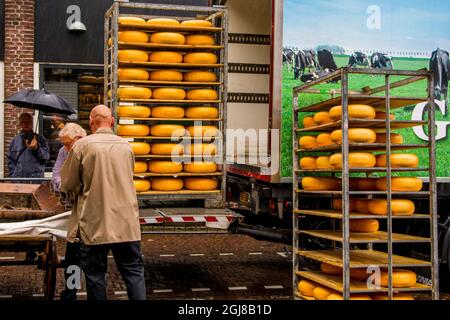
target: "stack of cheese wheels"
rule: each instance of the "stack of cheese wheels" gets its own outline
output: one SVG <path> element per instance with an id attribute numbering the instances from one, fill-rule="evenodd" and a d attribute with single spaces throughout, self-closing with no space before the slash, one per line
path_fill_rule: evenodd
<path id="1" fill-rule="evenodd" d="M 370 106 L 366 105 L 360 105 L 354 104 L 348 106 L 348 110 L 349 118 L 360 119 L 375 119 L 376 115 L 376 112 L 374 108 Z M 342 116 L 342 107 L 341 105 L 333 107 L 329 111 L 329 117 L 334 121 L 336 121 L 341 120 Z"/>

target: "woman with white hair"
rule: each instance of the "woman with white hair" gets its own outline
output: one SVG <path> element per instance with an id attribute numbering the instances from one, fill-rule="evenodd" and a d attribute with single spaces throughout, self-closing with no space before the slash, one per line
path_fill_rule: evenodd
<path id="1" fill-rule="evenodd" d="M 68 154 L 72 147 L 75 142 L 79 139 L 86 137 L 86 131 L 82 127 L 77 124 L 73 123 L 67 123 L 61 130 L 59 133 L 59 137 L 63 145 L 59 151 L 57 159 L 54 166 L 53 171 L 52 184 L 55 191 L 59 192 L 61 184 L 61 169 L 66 159 Z"/>

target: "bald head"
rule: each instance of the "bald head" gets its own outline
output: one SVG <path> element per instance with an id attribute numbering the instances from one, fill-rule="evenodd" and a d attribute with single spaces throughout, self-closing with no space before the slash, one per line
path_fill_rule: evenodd
<path id="1" fill-rule="evenodd" d="M 105 128 L 109 128 L 113 127 L 114 123 L 114 119 L 111 111 L 107 106 L 103 105 L 98 105 L 92 109 L 90 115 L 90 124 L 91 130 L 94 134 L 98 129 Z"/>

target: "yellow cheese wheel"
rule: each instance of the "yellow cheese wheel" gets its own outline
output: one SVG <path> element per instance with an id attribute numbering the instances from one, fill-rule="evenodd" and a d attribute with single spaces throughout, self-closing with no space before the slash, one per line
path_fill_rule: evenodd
<path id="1" fill-rule="evenodd" d="M 370 296 L 367 294 L 353 294 L 350 296 L 350 300 L 372 300 L 371 296 Z M 344 300 L 343 295 L 339 293 L 335 293 L 328 296 L 327 300 Z"/>
<path id="2" fill-rule="evenodd" d="M 142 161 L 136 161 L 134 164 L 134 173 L 143 173 L 147 172 L 147 167 L 148 169 L 147 163 Z"/>
<path id="3" fill-rule="evenodd" d="M 121 62 L 147 62 L 148 60 L 148 53 L 144 51 L 140 50 L 134 50 L 128 49 L 130 50 L 119 50 L 118 53 L 118 60 Z"/>
<path id="4" fill-rule="evenodd" d="M 403 269 L 394 269 L 392 275 L 393 288 L 406 288 L 414 286 L 417 282 L 417 276 L 415 272 L 409 270 Z M 384 269 L 381 272 L 381 277 L 380 281 L 382 287 L 387 287 L 388 285 L 388 271 Z"/>
<path id="5" fill-rule="evenodd" d="M 153 178 L 151 182 L 151 186 L 152 190 L 159 191 L 177 191 L 183 189 L 183 180 L 179 178 Z"/>
<path id="6" fill-rule="evenodd" d="M 119 117 L 140 118 L 147 118 L 149 117 L 151 113 L 151 109 L 147 107 L 143 106 L 119 106 L 118 109 L 118 115 Z"/>
<path id="7" fill-rule="evenodd" d="M 183 154 L 183 145 L 175 143 L 153 143 L 151 146 L 151 150 L 149 150 L 150 153 L 154 155 L 179 155 Z"/>
<path id="8" fill-rule="evenodd" d="M 144 32 L 138 31 L 123 31 L 118 33 L 118 38 L 120 42 L 129 43 L 147 43 L 149 39 L 148 34 Z"/>
<path id="9" fill-rule="evenodd" d="M 206 125 L 202 126 L 187 126 L 186 129 L 191 137 L 203 137 L 201 136 L 207 137 L 211 137 L 218 136 L 219 132 L 217 127 L 215 126 Z"/>
<path id="10" fill-rule="evenodd" d="M 184 136 L 185 132 L 185 130 L 184 126 L 180 125 L 166 124 L 157 124 L 159 125 L 154 125 L 150 127 L 150 132 L 152 136 L 165 137 L 179 137 Z"/>
<path id="11" fill-rule="evenodd" d="M 118 91 L 118 97 L 122 99 L 149 99 L 152 97 L 152 93 L 151 89 L 142 87 L 119 87 L 117 93 Z"/>
<path id="12" fill-rule="evenodd" d="M 161 106 L 159 107 L 153 107 L 152 110 L 152 117 L 157 118 L 183 118 L 185 114 L 185 112 L 184 108 L 180 107 L 170 106 Z"/>
<path id="13" fill-rule="evenodd" d="M 409 216 L 414 214 L 415 210 L 415 205 L 413 201 L 405 199 L 391 199 L 391 209 L 393 215 L 402 216 Z M 372 214 L 385 216 L 388 214 L 387 209 L 387 200 L 379 199 L 369 200 L 368 209 L 368 213 Z"/>
<path id="14" fill-rule="evenodd" d="M 327 300 L 328 297 L 332 294 L 336 294 L 337 292 L 337 291 L 327 288 L 320 286 L 319 286 L 313 289 L 313 297 L 317 300 Z"/>
<path id="15" fill-rule="evenodd" d="M 135 155 L 145 155 L 149 153 L 150 151 L 150 144 L 142 142 L 129 142 L 131 146 L 132 150 Z"/>
<path id="16" fill-rule="evenodd" d="M 350 179 L 350 190 L 355 191 L 376 191 L 376 183 L 377 179 L 363 178 L 354 178 Z"/>
<path id="17" fill-rule="evenodd" d="M 178 173 L 182 171 L 184 166 L 180 163 L 178 163 L 170 161 L 150 161 L 148 164 L 148 168 L 149 172 L 156 173 L 166 174 L 173 173 Z"/>
<path id="18" fill-rule="evenodd" d="M 384 112 L 377 111 L 376 114 L 375 119 L 379 119 L 384 120 L 386 119 L 386 113 Z M 394 114 L 390 114 L 390 120 L 395 120 L 395 116 Z"/>
<path id="19" fill-rule="evenodd" d="M 303 189 L 308 190 L 315 191 L 321 191 L 326 190 L 330 191 L 337 190 L 340 188 L 340 180 L 336 178 L 324 177 L 304 177 L 302 180 L 302 185 Z"/>
<path id="20" fill-rule="evenodd" d="M 332 202 L 332 206 L 334 210 L 342 211 L 342 199 L 340 198 L 334 198 Z M 350 201 L 349 212 L 353 212 L 356 211 L 356 199 L 350 199 Z"/>
<path id="21" fill-rule="evenodd" d="M 374 119 L 376 115 L 376 112 L 374 108 L 370 106 L 366 105 L 352 104 L 354 105 L 349 105 L 348 108 L 349 118 L 362 119 Z M 333 107 L 329 111 L 329 115 L 332 120 L 336 121 L 341 120 L 342 116 L 342 107 L 341 105 Z"/>
<path id="22" fill-rule="evenodd" d="M 326 156 L 320 156 L 316 158 L 316 165 L 317 169 L 332 169 L 332 167 L 330 164 L 330 157 Z"/>
<path id="23" fill-rule="evenodd" d="M 341 276 L 342 274 L 342 268 L 323 262 L 322 262 L 320 266 L 320 269 L 322 273 L 330 275 L 334 275 Z"/>
<path id="24" fill-rule="evenodd" d="M 212 89 L 194 89 L 189 91 L 188 90 L 186 97 L 187 100 L 217 100 L 218 98 L 218 92 Z"/>
<path id="25" fill-rule="evenodd" d="M 333 121 L 330 117 L 328 112 L 319 112 L 314 115 L 314 123 L 317 125 L 322 125 L 330 123 L 334 122 Z"/>
<path id="26" fill-rule="evenodd" d="M 334 144 L 334 143 L 331 139 L 331 135 L 327 133 L 321 133 L 323 134 L 319 134 L 316 139 L 316 142 L 319 147 L 323 147 L 328 146 Z"/>
<path id="27" fill-rule="evenodd" d="M 318 285 L 315 283 L 311 281 L 307 280 L 300 280 L 297 286 L 298 291 L 301 295 L 309 297 L 313 297 L 313 291 Z"/>
<path id="28" fill-rule="evenodd" d="M 190 144 L 186 145 L 184 150 L 185 154 L 192 155 L 201 155 L 212 156 L 216 154 L 217 152 L 217 148 L 215 144 L 214 144 L 213 144 L 193 143 L 195 144 Z"/>
<path id="29" fill-rule="evenodd" d="M 303 127 L 306 128 L 310 128 L 315 126 L 314 119 L 313 117 L 305 117 L 303 120 Z"/>
<path id="30" fill-rule="evenodd" d="M 158 89 L 154 89 L 152 94 L 153 98 L 153 99 L 168 100 L 182 100 L 186 97 L 186 93 L 185 90 L 178 88 L 156 88 Z"/>
<path id="31" fill-rule="evenodd" d="M 299 145 L 301 149 L 313 149 L 318 148 L 318 143 L 317 145 L 316 137 L 312 136 L 304 136 L 299 139 Z"/>
<path id="32" fill-rule="evenodd" d="M 119 80 L 148 80 L 149 78 L 149 74 L 146 70 L 134 68 L 119 68 L 118 71 L 118 76 Z"/>
<path id="33" fill-rule="evenodd" d="M 215 54 L 206 52 L 195 52 L 193 53 L 189 53 L 185 55 L 183 60 L 185 63 L 194 64 L 216 64 L 218 60 L 218 58 Z"/>
<path id="34" fill-rule="evenodd" d="M 378 231 L 379 229 L 379 222 L 375 219 L 354 219 L 350 220 L 350 230 L 351 232 L 360 233 L 373 233 Z"/>
<path id="35" fill-rule="evenodd" d="M 348 130 L 348 137 L 349 143 L 373 143 L 376 141 L 377 135 L 374 130 L 362 128 L 354 128 Z M 338 129 L 340 130 L 336 130 L 331 133 L 331 137 L 332 141 L 338 144 L 342 144 L 342 130 Z"/>
<path id="36" fill-rule="evenodd" d="M 302 159 L 301 157 L 299 164 L 301 169 L 306 170 L 313 170 L 317 169 L 316 163 L 316 159 L 313 157 L 303 157 Z"/>
<path id="37" fill-rule="evenodd" d="M 217 164 L 213 162 L 194 162 L 192 163 L 185 163 L 183 166 L 185 172 L 196 173 L 213 173 L 217 171 Z"/>
<path id="38" fill-rule="evenodd" d="M 157 26 L 179 26 L 180 24 L 180 22 L 178 20 L 166 18 L 156 18 L 152 19 L 149 19 L 147 22 L 148 25 Z"/>
<path id="39" fill-rule="evenodd" d="M 208 106 L 201 106 L 199 107 L 190 107 L 186 109 L 186 118 L 199 119 L 213 119 L 218 118 L 219 114 L 219 110 L 217 108 Z"/>
<path id="40" fill-rule="evenodd" d="M 156 32 L 158 33 L 153 33 L 150 37 L 150 42 L 153 43 L 164 44 L 181 45 L 185 44 L 185 36 L 179 33 L 171 32 Z"/>
<path id="41" fill-rule="evenodd" d="M 217 77 L 215 73 L 214 72 L 206 71 L 192 71 L 190 72 L 186 72 L 184 75 L 184 81 L 189 82 L 215 82 L 217 81 Z"/>
<path id="42" fill-rule="evenodd" d="M 393 295 L 393 300 L 415 300 L 414 297 L 409 294 L 403 293 L 397 293 Z M 371 296 L 373 300 L 389 300 L 389 298 L 387 294 L 383 293 L 378 293 L 376 294 L 372 294 Z"/>
<path id="43" fill-rule="evenodd" d="M 186 20 L 181 22 L 181 25 L 187 27 L 211 27 L 213 26 L 211 22 L 206 20 Z"/>
<path id="44" fill-rule="evenodd" d="M 401 192 L 417 192 L 422 190 L 423 184 L 422 180 L 416 177 L 393 177 L 391 180 L 391 190 Z M 385 178 L 378 178 L 376 184 L 377 190 L 382 191 L 386 191 L 387 187 L 386 185 L 387 179 Z"/>
<path id="45" fill-rule="evenodd" d="M 413 154 L 391 154 L 391 167 L 398 168 L 417 168 L 419 164 L 419 159 L 417 155 Z M 386 167 L 387 158 L 386 154 L 382 154 L 384 155 L 379 155 L 376 157 L 377 163 L 377 167 Z"/>
<path id="46" fill-rule="evenodd" d="M 214 45 L 215 43 L 215 38 L 209 35 L 197 34 L 195 35 L 187 35 L 186 38 L 186 42 L 184 42 L 188 45 Z"/>
<path id="47" fill-rule="evenodd" d="M 368 168 L 376 166 L 376 159 L 374 155 L 370 153 L 349 153 L 348 157 L 349 167 L 352 168 Z M 338 153 L 331 156 L 329 161 L 330 165 L 334 168 L 341 169 L 342 167 L 342 154 Z"/>
<path id="48" fill-rule="evenodd" d="M 368 212 L 369 201 L 366 199 L 355 199 L 355 208 L 358 213 L 360 213 L 367 214 Z"/>
<path id="49" fill-rule="evenodd" d="M 208 191 L 217 189 L 218 185 L 218 181 L 216 179 L 212 178 L 185 178 L 184 181 L 185 188 L 189 190 Z"/>
<path id="50" fill-rule="evenodd" d="M 144 19 L 136 17 L 132 17 L 122 16 L 124 17 L 119 17 L 119 23 L 125 23 L 140 24 L 144 24 L 147 22 Z"/>
<path id="51" fill-rule="evenodd" d="M 344 300 L 342 295 L 338 293 L 332 293 L 334 294 L 330 294 L 327 298 L 328 301 L 331 301 Z"/>
<path id="52" fill-rule="evenodd" d="M 151 185 L 150 181 L 142 179 L 135 179 L 134 181 L 133 179 L 134 186 L 137 192 L 144 192 L 148 191 L 151 187 Z"/>
<path id="53" fill-rule="evenodd" d="M 403 144 L 404 142 L 402 135 L 394 133 L 391 133 L 391 144 Z M 376 143 L 386 143 L 386 134 L 384 133 L 377 133 Z"/>
<path id="54" fill-rule="evenodd" d="M 173 70 L 159 70 L 155 71 L 152 71 L 149 76 L 150 81 L 182 81 L 183 79 L 183 75 L 181 72 Z"/>
<path id="55" fill-rule="evenodd" d="M 153 52 L 149 54 L 148 55 L 148 61 L 152 62 L 163 63 L 182 63 L 183 59 L 183 57 L 180 53 L 176 52 L 164 51 L 160 51 L 158 52 Z"/>
<path id="56" fill-rule="evenodd" d="M 128 125 L 118 125 L 117 128 L 117 134 L 120 136 L 146 136 L 148 135 L 150 130 L 149 126 L 140 124 L 132 124 Z"/>

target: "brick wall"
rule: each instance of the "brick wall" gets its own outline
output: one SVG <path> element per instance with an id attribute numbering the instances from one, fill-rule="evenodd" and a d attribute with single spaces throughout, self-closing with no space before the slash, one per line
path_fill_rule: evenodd
<path id="1" fill-rule="evenodd" d="M 34 51 L 34 0 L 5 0 L 5 62 L 4 66 L 5 72 L 5 98 L 23 89 L 33 88 L 33 83 L 34 79 L 33 75 Z M 18 133 L 18 118 L 21 113 L 28 110 L 20 109 L 11 105 L 5 104 L 4 125 L 4 136 L 5 158 L 12 138 Z M 8 170 L 5 168 L 6 175 Z M 5 166 L 7 163 L 5 159 Z"/>

